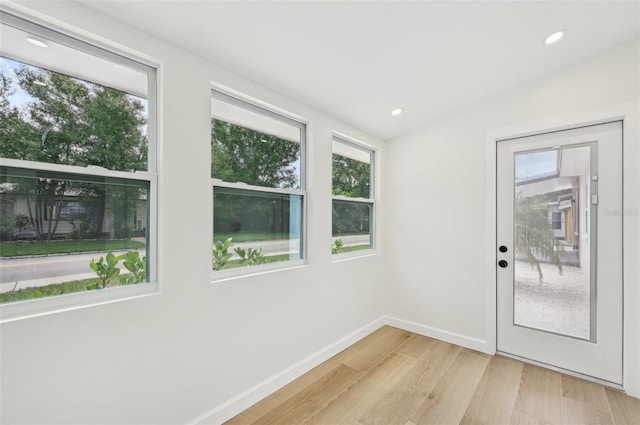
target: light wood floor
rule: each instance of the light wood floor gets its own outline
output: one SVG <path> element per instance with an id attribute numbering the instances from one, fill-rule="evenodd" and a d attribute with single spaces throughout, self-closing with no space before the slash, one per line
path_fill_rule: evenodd
<path id="1" fill-rule="evenodd" d="M 507 358 L 490 356 L 391 327 L 383 327 L 230 420 L 226 425 L 273 424 L 309 425 L 313 424 L 402 425 L 436 424 L 441 425 L 491 425 L 514 424 L 537 425 L 547 424 L 558 425 L 640 425 L 640 400 L 602 386 Z"/>

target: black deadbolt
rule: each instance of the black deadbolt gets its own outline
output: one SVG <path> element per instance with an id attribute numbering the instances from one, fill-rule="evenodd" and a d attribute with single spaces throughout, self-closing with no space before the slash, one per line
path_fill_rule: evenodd
<path id="1" fill-rule="evenodd" d="M 506 268 L 508 266 L 508 262 L 505 260 L 500 260 L 498 263 L 498 265 L 502 268 Z"/>
<path id="2" fill-rule="evenodd" d="M 503 245 L 499 247 L 499 251 L 502 253 L 506 253 L 508 250 L 509 249 L 505 246 Z"/>

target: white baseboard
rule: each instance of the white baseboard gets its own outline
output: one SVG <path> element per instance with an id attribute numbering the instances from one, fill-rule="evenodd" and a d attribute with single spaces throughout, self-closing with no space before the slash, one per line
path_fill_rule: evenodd
<path id="1" fill-rule="evenodd" d="M 313 354 L 262 382 L 243 392 L 207 412 L 188 422 L 188 425 L 220 424 L 230 419 L 320 364 L 337 354 L 386 324 L 385 317 L 380 317 L 359 329 Z"/>
<path id="2" fill-rule="evenodd" d="M 409 321 L 388 316 L 384 316 L 384 324 L 425 336 L 447 342 L 470 349 L 493 355 L 495 354 L 495 347 L 489 347 L 486 341 L 432 327 Z"/>
<path id="3" fill-rule="evenodd" d="M 188 425 L 218 425 L 230 419 L 302 375 L 383 326 L 387 325 L 478 351 L 493 355 L 496 347 L 488 347 L 486 341 L 405 320 L 387 316 L 382 316 L 377 319 L 273 376 L 241 393 L 207 412 L 188 422 Z"/>

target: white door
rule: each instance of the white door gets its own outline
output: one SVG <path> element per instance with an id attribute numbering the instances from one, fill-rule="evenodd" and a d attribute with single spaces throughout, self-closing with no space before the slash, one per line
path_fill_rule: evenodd
<path id="1" fill-rule="evenodd" d="M 617 384 L 622 385 L 622 296 L 622 122 L 613 122 L 597 125 L 501 141 L 497 145 L 497 263 L 498 351 Z"/>

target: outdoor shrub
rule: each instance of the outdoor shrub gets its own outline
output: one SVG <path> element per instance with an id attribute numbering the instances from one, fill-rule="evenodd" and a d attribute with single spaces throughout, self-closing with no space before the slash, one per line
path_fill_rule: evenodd
<path id="1" fill-rule="evenodd" d="M 28 227 L 31 223 L 31 221 L 28 215 L 24 214 L 16 214 L 14 217 L 14 221 L 16 230 L 21 231 Z"/>
<path id="2" fill-rule="evenodd" d="M 112 279 L 119 275 L 120 269 L 116 266 L 123 257 L 124 256 L 116 256 L 110 251 L 106 256 L 106 260 L 102 257 L 99 258 L 98 262 L 91 260 L 90 266 L 96 273 L 101 280 L 101 284 L 94 284 L 86 289 L 101 289 L 106 287 Z"/>
<path id="3" fill-rule="evenodd" d="M 225 242 L 217 241 L 213 249 L 213 266 L 214 270 L 221 270 L 227 263 L 233 255 L 232 253 L 228 252 L 229 249 L 232 245 L 232 238 L 228 238 Z"/>
<path id="4" fill-rule="evenodd" d="M 120 278 L 120 282 L 122 285 L 126 285 L 145 282 L 146 278 L 146 257 L 140 258 L 139 251 L 129 251 L 121 256 L 122 258 L 124 267 L 132 274 Z"/>
<path id="5" fill-rule="evenodd" d="M 267 262 L 267 257 L 264 256 L 262 252 L 262 247 L 258 250 L 252 249 L 254 248 L 249 248 L 250 256 L 249 261 L 251 265 L 255 265 L 264 264 Z"/>
<path id="6" fill-rule="evenodd" d="M 258 250 L 254 249 L 255 248 L 250 247 L 246 250 L 240 247 L 238 247 L 233 249 L 240 258 L 240 262 L 243 264 L 248 262 L 250 266 L 251 265 L 256 265 L 263 264 L 267 262 L 267 258 L 262 254 L 262 247 Z"/>
<path id="7" fill-rule="evenodd" d="M 6 216 L 3 215 L 0 219 L 0 240 L 4 241 L 7 240 L 12 240 L 16 229 L 16 225 L 14 217 Z"/>
<path id="8" fill-rule="evenodd" d="M 336 239 L 332 248 L 332 254 L 337 254 L 341 253 L 344 246 L 343 241 L 340 239 Z"/>

